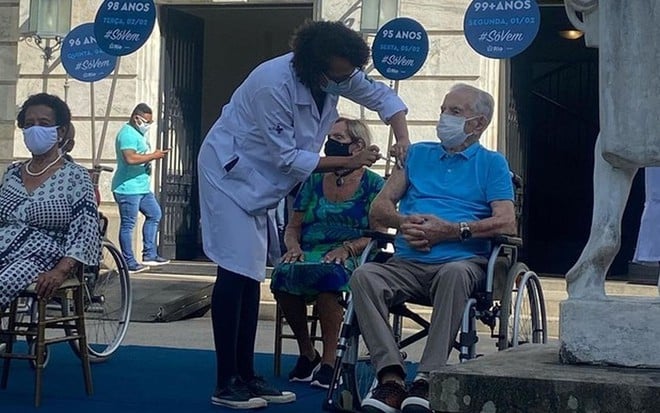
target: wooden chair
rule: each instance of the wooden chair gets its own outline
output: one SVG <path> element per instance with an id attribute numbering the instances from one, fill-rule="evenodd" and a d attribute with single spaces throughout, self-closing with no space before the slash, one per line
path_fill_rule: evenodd
<path id="1" fill-rule="evenodd" d="M 87 349 L 87 339 L 85 331 L 84 312 L 84 289 L 82 268 L 80 264 L 74 275 L 66 280 L 54 294 L 55 300 L 39 299 L 36 294 L 36 284 L 32 284 L 11 303 L 9 309 L 7 330 L 2 332 L 3 336 L 8 338 L 5 353 L 0 353 L 0 358 L 4 359 L 2 376 L 0 387 L 6 389 L 9 376 L 10 363 L 12 359 L 27 359 L 35 364 L 35 406 L 39 407 L 41 403 L 42 375 L 46 360 L 47 348 L 50 344 L 78 340 L 80 349 Z M 86 394 L 93 395 L 93 388 L 88 351 L 80 351 Z M 22 317 L 18 310 L 21 298 L 31 301 L 31 307 L 36 305 L 36 315 L 33 307 L 31 312 L 34 316 Z M 25 337 L 29 345 L 27 353 L 14 353 L 14 343 L 19 336 Z M 46 337 L 46 329 L 60 329 L 62 334 L 55 337 Z M 55 310 L 46 307 L 49 302 L 60 302 L 59 309 Z"/>
<path id="2" fill-rule="evenodd" d="M 284 339 L 291 339 L 295 340 L 295 334 L 284 332 L 284 326 L 286 322 L 284 315 L 278 303 L 276 304 L 275 327 L 274 358 L 273 359 L 274 364 L 273 367 L 275 376 L 279 377 L 281 373 L 281 369 L 282 343 Z M 322 343 L 322 338 L 320 334 L 317 334 L 318 323 L 319 321 L 317 307 L 315 303 L 307 306 L 308 312 L 307 320 L 310 327 L 310 338 L 314 346 L 317 341 Z"/>

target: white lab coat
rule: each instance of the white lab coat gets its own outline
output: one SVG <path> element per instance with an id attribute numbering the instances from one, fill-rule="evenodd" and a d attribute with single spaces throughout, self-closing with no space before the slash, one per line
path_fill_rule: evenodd
<path id="1" fill-rule="evenodd" d="M 309 89 L 300 83 L 291 64 L 292 52 L 265 62 L 253 70 L 247 78 L 236 90 L 205 138 L 198 157 L 201 221 L 204 250 L 207 256 L 223 268 L 260 281 L 265 278 L 265 271 L 268 231 L 275 231 L 275 223 L 267 219 L 267 210 L 275 208 L 278 202 L 290 192 L 296 184 L 305 180 L 317 166 L 321 147 L 327 134 L 338 117 L 336 108 L 338 96 L 328 94 L 320 114 Z M 344 96 L 377 112 L 385 123 L 397 112 L 408 110 L 401 99 L 385 84 L 368 79 L 362 71 L 353 77 L 350 90 Z M 224 167 L 236 162 L 229 172 Z"/>
<path id="2" fill-rule="evenodd" d="M 651 262 L 656 263 L 660 262 L 660 167 L 647 167 L 645 170 L 645 192 L 646 196 L 634 258 L 634 262 Z"/>

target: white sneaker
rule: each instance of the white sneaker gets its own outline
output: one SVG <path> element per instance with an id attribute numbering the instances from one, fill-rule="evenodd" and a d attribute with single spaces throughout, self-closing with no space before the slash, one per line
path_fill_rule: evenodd
<path id="1" fill-rule="evenodd" d="M 142 262 L 143 265 L 152 266 L 152 267 L 164 265 L 170 263 L 170 260 L 164 258 L 159 256 L 156 257 L 151 259 L 143 259 Z"/>

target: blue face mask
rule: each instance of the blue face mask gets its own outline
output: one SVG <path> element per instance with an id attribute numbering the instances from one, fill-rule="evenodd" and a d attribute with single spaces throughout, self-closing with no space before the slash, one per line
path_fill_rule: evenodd
<path id="1" fill-rule="evenodd" d="M 24 138 L 24 142 L 28 150 L 34 155 L 42 155 L 49 151 L 57 143 L 58 135 L 58 131 L 57 133 L 58 126 L 45 127 L 45 126 L 34 125 L 28 128 L 23 129 Z"/>
<path id="2" fill-rule="evenodd" d="M 334 81 L 328 78 L 327 75 L 323 74 L 326 84 L 320 86 L 322 91 L 326 93 L 339 96 L 345 94 L 351 90 L 352 82 L 355 76 L 358 72 L 358 69 L 354 69 L 354 70 L 348 78 L 339 82 Z"/>

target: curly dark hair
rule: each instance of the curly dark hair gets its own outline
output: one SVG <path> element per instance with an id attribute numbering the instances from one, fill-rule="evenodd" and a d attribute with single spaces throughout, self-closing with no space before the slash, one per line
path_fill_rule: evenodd
<path id="1" fill-rule="evenodd" d="M 312 88 L 316 87 L 319 83 L 322 73 L 328 70 L 331 58 L 340 57 L 347 59 L 354 67 L 364 68 L 369 58 L 370 52 L 368 45 L 359 33 L 349 28 L 340 21 L 312 21 L 308 20 L 298 28 L 291 39 L 290 45 L 294 54 L 293 61 L 293 66 L 300 81 L 306 86 Z"/>
<path id="2" fill-rule="evenodd" d="M 46 93 L 40 93 L 29 96 L 27 99 L 22 105 L 16 119 L 19 128 L 23 128 L 25 124 L 25 117 L 27 109 L 32 106 L 43 105 L 51 108 L 54 112 L 56 125 L 66 127 L 71 123 L 71 112 L 66 102 L 57 96 Z"/>

